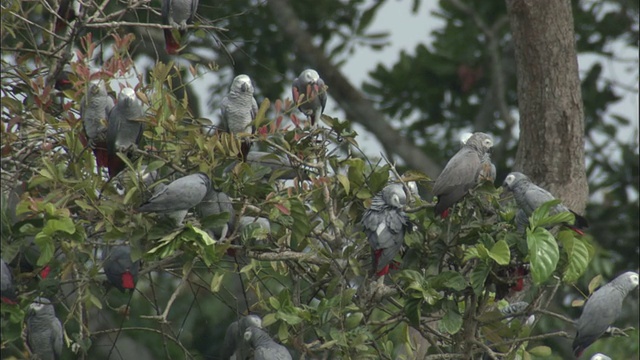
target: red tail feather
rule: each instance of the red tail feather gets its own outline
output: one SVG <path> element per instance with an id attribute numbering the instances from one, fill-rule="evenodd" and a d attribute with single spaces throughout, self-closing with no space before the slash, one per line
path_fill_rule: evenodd
<path id="1" fill-rule="evenodd" d="M 93 151 L 96 159 L 97 165 L 97 166 L 102 168 L 107 167 L 108 167 L 109 161 L 109 156 L 106 150 L 101 148 L 95 148 Z"/>
<path id="2" fill-rule="evenodd" d="M 1 302 L 2 302 L 6 304 L 15 305 L 18 303 L 6 297 L 2 297 L 0 298 Z"/>
<path id="3" fill-rule="evenodd" d="M 167 53 L 170 54 L 174 55 L 178 53 L 178 49 L 180 48 L 180 44 L 178 43 L 174 37 L 171 29 L 164 29 L 165 43 L 165 48 Z"/>
<path id="4" fill-rule="evenodd" d="M 449 215 L 449 209 L 445 209 L 441 214 L 441 218 L 444 219 L 446 219 Z"/>
<path id="5" fill-rule="evenodd" d="M 566 226 L 578 234 L 582 236 L 584 236 L 585 233 L 580 229 L 574 226 L 567 225 L 569 226 Z"/>
<path id="6" fill-rule="evenodd" d="M 50 266 L 46 265 L 39 273 L 42 279 L 46 279 L 47 278 L 49 274 L 51 269 Z"/>
<path id="7" fill-rule="evenodd" d="M 118 154 L 112 154 L 114 155 L 109 155 L 107 159 L 107 164 L 109 171 L 109 176 L 112 177 L 116 176 L 119 173 L 125 168 L 125 165 L 123 161 L 116 155 Z"/>
<path id="8" fill-rule="evenodd" d="M 126 289 L 134 289 L 135 287 L 135 285 L 133 277 L 131 273 L 127 271 L 128 272 L 124 272 L 121 277 L 122 279 L 122 287 Z"/>

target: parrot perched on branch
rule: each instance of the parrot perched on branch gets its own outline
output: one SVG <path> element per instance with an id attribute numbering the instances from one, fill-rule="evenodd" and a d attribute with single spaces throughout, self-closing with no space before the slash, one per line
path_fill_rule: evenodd
<path id="1" fill-rule="evenodd" d="M 108 281 L 122 292 L 126 290 L 134 291 L 140 266 L 140 261 L 133 262 L 131 258 L 131 248 L 128 246 L 115 246 L 110 252 L 104 262 L 104 270 L 107 277 Z"/>
<path id="2" fill-rule="evenodd" d="M 88 146 L 93 150 L 96 160 L 98 168 L 108 167 L 107 138 L 107 120 L 111 111 L 114 106 L 114 100 L 107 92 L 105 84 L 103 81 L 89 83 L 87 92 L 81 100 L 80 113 Z"/>
<path id="3" fill-rule="evenodd" d="M 316 70 L 310 69 L 303 70 L 298 78 L 294 79 L 292 87 L 292 97 L 299 110 L 306 115 L 311 122 L 311 126 L 314 127 L 318 124 L 326 105 L 327 99 L 327 90 L 324 82 Z"/>
<path id="4" fill-rule="evenodd" d="M 491 162 L 490 157 L 484 157 L 490 153 L 493 144 L 493 140 L 488 134 L 477 132 L 471 135 L 464 143 L 462 147 L 449 161 L 442 172 L 436 180 L 433 189 L 433 193 L 438 199 L 435 209 L 435 213 L 440 215 L 443 219 L 447 217 L 449 208 L 462 199 L 468 192 L 468 191 L 476 186 L 482 178 L 485 173 L 487 161 L 490 167 Z M 489 176 L 491 171 L 489 167 Z"/>
<path id="5" fill-rule="evenodd" d="M 38 297 L 29 305 L 28 312 L 25 322 L 26 322 L 25 333 L 27 346 L 30 352 L 36 359 L 43 360 L 57 360 L 61 358 L 63 343 L 63 328 L 60 321 L 56 316 L 54 308 L 49 299 Z"/>
<path id="6" fill-rule="evenodd" d="M 161 12 L 162 18 L 162 23 L 165 25 L 170 25 L 178 29 L 177 32 L 179 36 L 176 40 L 174 29 L 164 29 L 165 44 L 165 48 L 168 54 L 177 54 L 179 50 L 181 41 L 187 33 L 187 25 L 192 23 L 197 11 L 198 4 L 198 0 L 162 0 Z"/>
<path id="7" fill-rule="evenodd" d="M 546 190 L 532 183 L 530 179 L 525 175 L 519 172 L 513 172 L 508 174 L 504 181 L 503 186 L 513 192 L 515 200 L 520 210 L 516 214 L 516 224 L 519 229 L 526 227 L 529 223 L 528 218 L 538 207 L 545 203 L 555 199 L 553 195 Z M 581 235 L 584 234 L 583 230 L 589 227 L 586 219 L 560 203 L 551 209 L 550 215 L 563 212 L 571 212 L 575 217 L 575 222 L 573 225 L 569 224 L 564 225 Z"/>
<path id="8" fill-rule="evenodd" d="M 229 93 L 223 99 L 221 105 L 221 130 L 234 134 L 246 133 L 250 134 L 254 133 L 254 121 L 258 112 L 258 106 L 254 96 L 254 88 L 251 80 L 249 76 L 242 74 L 235 77 L 231 85 Z M 241 154 L 243 162 L 247 159 L 249 151 L 251 147 L 251 140 L 245 137 L 241 145 Z"/>
<path id="9" fill-rule="evenodd" d="M 125 163 L 118 157 L 117 152 L 126 152 L 138 146 L 142 135 L 144 111 L 141 101 L 136 96 L 135 91 L 131 88 L 124 88 L 119 94 L 117 103 L 111 110 L 108 117 L 107 138 L 107 145 L 109 176 L 114 177 L 125 168 Z"/>

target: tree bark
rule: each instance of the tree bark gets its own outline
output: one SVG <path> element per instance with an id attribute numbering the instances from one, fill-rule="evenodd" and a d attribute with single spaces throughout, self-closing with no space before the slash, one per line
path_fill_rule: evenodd
<path id="1" fill-rule="evenodd" d="M 386 153 L 398 155 L 406 162 L 408 166 L 423 172 L 433 179 L 441 172 L 442 167 L 430 158 L 418 147 L 392 127 L 383 115 L 373 107 L 372 103 L 363 96 L 361 92 L 352 85 L 344 75 L 315 44 L 311 36 L 305 29 L 288 0 L 268 0 L 267 4 L 273 13 L 275 21 L 283 32 L 292 42 L 297 50 L 296 54 L 303 61 L 317 70 L 328 85 L 330 94 L 345 112 L 349 119 L 362 125 L 376 136 L 383 146 Z"/>
<path id="2" fill-rule="evenodd" d="M 584 212 L 589 193 L 586 175 L 584 152 L 584 118 L 571 5 L 571 1 L 506 0 L 515 49 L 518 99 L 520 115 L 520 139 L 517 151 L 515 169 L 529 175 L 533 181 L 546 188 L 576 212 Z"/>

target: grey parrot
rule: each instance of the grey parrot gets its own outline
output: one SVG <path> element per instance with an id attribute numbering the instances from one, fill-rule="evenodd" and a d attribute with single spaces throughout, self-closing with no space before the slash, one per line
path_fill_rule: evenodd
<path id="1" fill-rule="evenodd" d="M 246 347 L 253 349 L 254 353 L 254 360 L 292 360 L 292 357 L 286 347 L 275 342 L 265 331 L 260 328 L 254 327 L 248 327 L 244 333 L 244 343 Z"/>
<path id="2" fill-rule="evenodd" d="M 523 312 L 529 307 L 529 303 L 524 301 L 517 301 L 519 302 L 514 302 L 505 307 L 499 310 L 501 313 L 509 318 L 513 318 L 516 314 L 520 314 L 521 317 Z M 535 315 L 530 315 L 523 324 L 525 326 L 531 326 L 535 320 Z"/>
<path id="3" fill-rule="evenodd" d="M 508 174 L 504 181 L 503 186 L 513 192 L 515 200 L 518 206 L 528 218 L 540 206 L 546 202 L 556 199 L 553 195 L 546 190 L 532 183 L 530 179 L 525 175 L 519 172 L 513 172 Z M 575 225 L 564 224 L 577 233 L 582 235 L 585 233 L 581 230 L 588 228 L 588 223 L 586 219 L 573 211 L 562 204 L 557 204 L 550 212 L 553 214 L 563 212 L 571 212 L 575 217 Z M 516 213 L 516 225 L 520 227 L 528 225 L 528 219 L 525 224 L 522 214 Z"/>
<path id="4" fill-rule="evenodd" d="M 114 99 L 108 94 L 104 81 L 100 81 L 90 83 L 87 92 L 81 100 L 80 113 L 83 122 L 83 126 L 88 146 L 93 149 L 98 167 L 108 167 L 107 138 L 107 127 L 106 122 L 110 112 L 114 105 Z"/>
<path id="5" fill-rule="evenodd" d="M 487 152 L 482 156 L 481 161 L 481 170 L 478 176 L 478 183 L 482 183 L 484 181 L 490 181 L 492 184 L 495 180 L 497 173 L 496 166 L 491 162 L 491 158 L 490 153 Z M 468 132 L 461 135 L 460 142 L 462 147 L 466 144 L 467 140 L 474 134 L 472 133 Z"/>
<path id="6" fill-rule="evenodd" d="M 110 283 L 122 292 L 126 290 L 134 291 L 140 266 L 140 261 L 133 262 L 131 258 L 131 248 L 128 246 L 115 246 L 110 252 L 105 260 L 103 265 L 106 276 Z"/>
<path id="7" fill-rule="evenodd" d="M 449 161 L 442 172 L 436 180 L 433 189 L 433 194 L 438 197 L 438 201 L 435 207 L 435 213 L 446 219 L 448 215 L 448 209 L 463 198 L 467 193 L 471 189 L 477 185 L 484 168 L 483 161 L 490 161 L 490 157 L 483 160 L 485 154 L 489 154 L 494 142 L 488 134 L 477 132 L 470 136 L 466 141 L 462 147 Z"/>
<path id="8" fill-rule="evenodd" d="M 141 102 L 137 99 L 135 91 L 131 88 L 124 88 L 120 93 L 118 97 L 118 101 L 111 111 L 108 118 L 107 139 L 107 145 L 109 176 L 113 177 L 123 170 L 125 166 L 124 162 L 117 156 L 117 151 L 126 151 L 131 148 L 137 146 L 141 138 L 143 127 L 142 119 L 144 115 L 144 111 Z"/>
<path id="9" fill-rule="evenodd" d="M 612 360 L 612 358 L 604 354 L 600 353 L 596 353 L 589 359 L 592 360 Z"/>
<path id="10" fill-rule="evenodd" d="M 267 180 L 271 177 L 273 172 L 278 172 L 277 177 L 275 178 L 282 180 L 290 180 L 300 176 L 303 179 L 307 179 L 306 175 L 308 171 L 304 170 L 298 171 L 292 163 L 287 157 L 268 152 L 256 151 L 249 151 L 245 161 L 249 164 L 254 164 L 261 166 L 267 167 L 272 171 L 264 176 Z M 231 172 L 237 164 L 237 161 L 232 163 L 223 170 L 224 174 Z"/>
<path id="11" fill-rule="evenodd" d="M 226 225 L 221 229 L 212 229 L 213 233 L 217 239 L 224 239 L 228 233 L 232 231 L 235 223 L 235 212 L 231 198 L 226 193 L 210 188 L 202 201 L 195 208 L 196 212 L 201 219 L 203 219 L 209 216 L 225 213 L 229 213 L 229 219 Z"/>
<path id="12" fill-rule="evenodd" d="M 258 111 L 258 106 L 254 96 L 254 88 L 251 80 L 249 76 L 242 74 L 235 77 L 231 85 L 229 93 L 223 99 L 221 103 L 221 129 L 232 134 L 247 133 L 254 133 L 254 121 Z M 241 146 L 241 153 L 243 161 L 247 158 L 251 145 L 251 139 L 245 138 Z"/>
<path id="13" fill-rule="evenodd" d="M 16 304 L 17 298 L 13 281 L 13 277 L 11 271 L 8 266 L 4 260 L 0 258 L 0 297 L 2 302 L 8 304 Z"/>
<path id="14" fill-rule="evenodd" d="M 402 247 L 405 234 L 410 227 L 409 220 L 403 209 L 407 202 L 407 197 L 402 184 L 389 184 L 379 193 L 373 197 L 371 205 L 364 213 L 361 222 L 370 245 L 372 249 L 373 265 L 373 270 L 377 276 L 382 276 L 388 273 L 390 264 L 395 256 L 399 253 Z"/>
<path id="15" fill-rule="evenodd" d="M 294 103 L 297 105 L 298 109 L 310 119 L 312 128 L 318 124 L 326 105 L 327 99 L 327 90 L 324 82 L 320 77 L 317 71 L 310 69 L 303 70 L 298 78 L 294 79 L 292 86 L 292 94 Z"/>
<path id="16" fill-rule="evenodd" d="M 199 204 L 205 197 L 211 187 L 211 182 L 209 178 L 205 173 L 197 172 L 197 173 L 185 176 L 177 179 L 165 186 L 163 184 L 149 200 L 140 206 L 137 210 L 139 212 L 153 212 L 165 214 L 171 213 L 176 214 L 173 218 L 179 226 L 189 210 Z"/>
<path id="17" fill-rule="evenodd" d="M 243 345 L 243 337 L 247 328 L 252 327 L 262 328 L 262 319 L 256 315 L 247 315 L 233 322 L 228 326 L 221 351 L 222 360 L 234 359 L 235 360 L 245 360 L 241 356 Z"/>
<path id="18" fill-rule="evenodd" d="M 578 358 L 586 348 L 598 339 L 619 316 L 622 308 L 623 301 L 630 291 L 636 288 L 639 283 L 639 277 L 638 273 L 630 271 L 620 275 L 610 282 L 604 285 L 594 292 L 585 303 L 582 313 L 577 322 L 577 333 L 572 345 L 574 357 Z"/>
<path id="19" fill-rule="evenodd" d="M 176 40 L 172 29 L 164 29 L 165 44 L 165 48 L 168 54 L 177 54 L 180 47 L 180 42 L 186 33 L 186 26 L 192 23 L 197 11 L 198 4 L 198 0 L 162 0 L 161 12 L 162 18 L 162 23 L 165 25 L 170 25 L 179 29 L 178 31 L 180 38 Z"/>
<path id="20" fill-rule="evenodd" d="M 54 307 L 47 298 L 38 297 L 29 306 L 28 313 L 26 317 L 26 342 L 30 352 L 39 360 L 57 360 L 61 358 L 63 343 L 63 328 L 61 322 L 56 316 Z"/>

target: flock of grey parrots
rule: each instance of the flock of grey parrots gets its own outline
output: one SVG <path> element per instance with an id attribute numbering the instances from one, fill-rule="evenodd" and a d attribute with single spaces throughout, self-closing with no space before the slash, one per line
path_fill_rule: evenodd
<path id="1" fill-rule="evenodd" d="M 87 146 L 93 150 L 98 168 L 107 168 L 110 177 L 116 177 L 126 166 L 117 153 L 126 153 L 138 146 L 143 130 L 144 107 L 132 88 L 123 88 L 116 103 L 108 93 L 104 82 L 94 82 L 89 85 L 79 107 Z M 374 197 L 362 217 L 361 224 L 372 250 L 373 271 L 378 277 L 387 274 L 394 265 L 393 259 L 402 251 L 405 233 L 413 228 L 403 209 L 408 205 L 408 196 L 418 196 L 416 183 L 410 182 L 406 184 L 391 183 Z M 486 181 L 495 182 L 496 169 L 490 158 L 493 139 L 485 133 L 478 132 L 463 136 L 461 149 L 452 157 L 436 180 L 432 191 L 437 200 L 434 212 L 445 219 L 450 208 L 463 199 L 474 187 Z M 226 212 L 230 214 L 229 227 L 236 223 L 234 211 L 229 196 L 214 189 L 207 174 L 199 172 L 179 178 L 168 184 L 158 184 L 152 196 L 136 210 L 161 214 L 177 225 L 182 223 L 189 210 L 194 209 L 201 218 Z M 579 357 L 586 348 L 604 334 L 620 313 L 624 297 L 640 283 L 636 272 L 626 272 L 595 291 L 587 301 L 577 322 L 577 333 L 573 344 L 574 356 Z M 248 359 L 252 353 L 254 359 L 292 359 L 287 349 L 273 340 L 262 328 L 262 320 L 256 315 L 247 315 L 229 325 L 221 351 L 222 359 Z M 49 299 L 38 297 L 29 306 L 25 329 L 25 340 L 32 354 L 43 360 L 59 359 L 63 344 L 63 328 Z M 234 78 L 228 94 L 221 103 L 221 129 L 232 134 L 254 133 L 253 123 L 258 111 L 251 78 L 243 74 Z M 326 87 L 316 70 L 306 69 L 292 83 L 292 97 L 299 110 L 306 115 L 313 128 L 318 125 L 327 101 Z M 502 185 L 513 193 L 518 209 L 514 220 L 521 231 L 529 224 L 529 217 L 538 207 L 555 198 L 548 191 L 536 185 L 523 173 L 511 172 Z M 162 0 L 163 24 L 173 25 L 175 29 L 164 29 L 166 51 L 170 54 L 178 54 L 181 40 L 186 33 L 186 25 L 192 23 L 198 4 L 198 0 Z M 141 262 L 131 260 L 131 249 L 126 245 L 112 247 L 104 262 L 104 272 L 110 283 L 121 291 L 134 289 Z M 3 304 L 16 304 L 17 297 L 9 267 L 2 259 L 1 295 Z M 555 213 L 570 211 L 575 217 L 575 223 L 565 225 L 580 234 L 588 225 L 586 219 L 559 203 L 551 211 Z M 239 157 L 243 161 L 257 160 L 267 154 L 250 150 L 251 140 L 244 136 Z M 501 310 L 505 316 L 520 313 L 529 306 L 527 302 L 516 302 Z M 267 219 L 246 218 L 238 221 L 245 224 L 257 222 L 269 227 Z M 212 234 L 218 238 L 224 238 L 229 228 Z M 595 354 L 591 360 L 611 359 L 605 355 Z M 266 163 L 276 166 L 286 164 L 285 159 Z M 145 174 L 153 184 L 155 174 Z M 63 7 L 69 1 L 62 1 L 60 12 Z"/>

